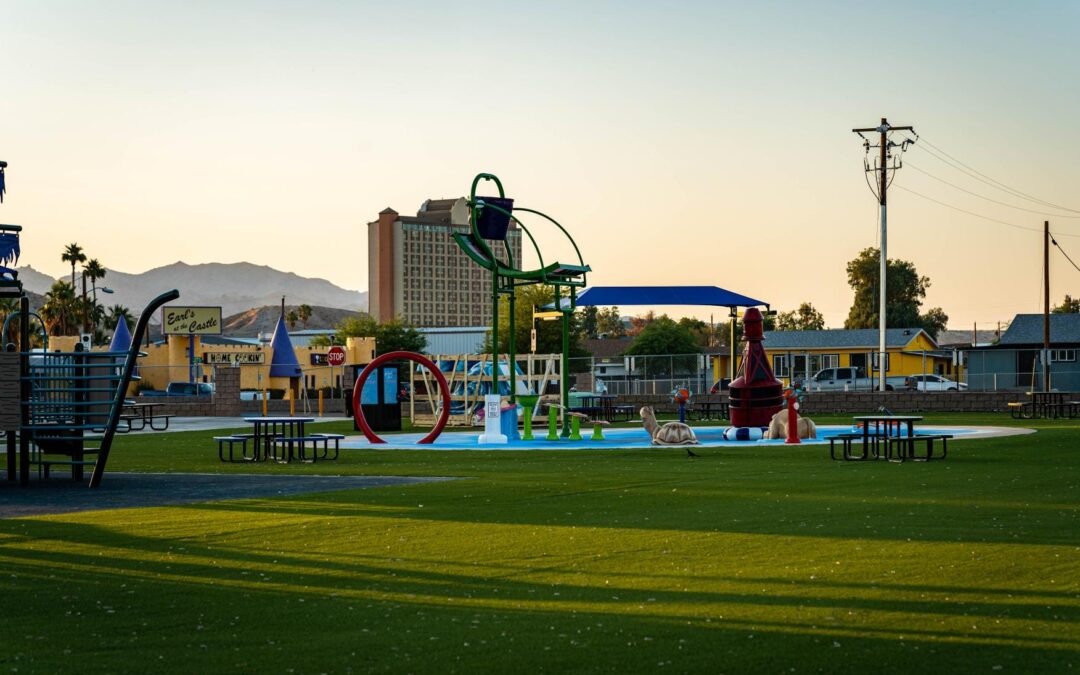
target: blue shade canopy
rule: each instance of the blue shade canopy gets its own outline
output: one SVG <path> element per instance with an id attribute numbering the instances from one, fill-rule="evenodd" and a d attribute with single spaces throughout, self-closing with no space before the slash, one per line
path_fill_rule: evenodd
<path id="1" fill-rule="evenodd" d="M 714 286 L 594 286 L 585 290 L 577 298 L 576 304 L 580 306 L 672 305 L 695 305 L 733 307 L 768 306 L 768 303 Z"/>
<path id="2" fill-rule="evenodd" d="M 300 377 L 302 372 L 290 340 L 283 315 L 279 319 L 271 342 L 272 356 L 269 377 Z"/>
<path id="3" fill-rule="evenodd" d="M 110 352 L 126 352 L 131 348 L 132 338 L 123 315 L 118 320 L 109 348 Z"/>

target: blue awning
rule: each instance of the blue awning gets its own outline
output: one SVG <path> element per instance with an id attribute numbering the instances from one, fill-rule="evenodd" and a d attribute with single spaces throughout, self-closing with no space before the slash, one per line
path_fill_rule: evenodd
<path id="1" fill-rule="evenodd" d="M 733 307 L 769 306 L 768 303 L 714 286 L 594 286 L 585 290 L 577 298 L 576 304 L 580 306 L 672 305 L 695 305 Z"/>

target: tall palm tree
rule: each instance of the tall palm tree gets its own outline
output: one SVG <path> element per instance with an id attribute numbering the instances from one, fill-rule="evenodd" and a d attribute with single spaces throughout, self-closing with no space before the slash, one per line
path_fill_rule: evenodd
<path id="1" fill-rule="evenodd" d="M 92 297 L 96 302 L 96 281 L 105 278 L 107 271 L 100 263 L 97 259 L 91 259 L 83 266 L 83 273 L 91 282 L 93 292 Z"/>
<path id="2" fill-rule="evenodd" d="M 71 286 L 73 290 L 75 286 L 75 270 L 76 264 L 85 262 L 87 258 L 81 247 L 77 243 L 73 242 L 66 247 L 61 257 L 62 261 L 71 263 L 72 275 Z"/>
<path id="3" fill-rule="evenodd" d="M 310 305 L 306 304 L 301 304 L 297 310 L 297 314 L 305 329 L 308 327 L 308 321 L 310 320 L 312 313 L 312 309 Z"/>
<path id="4" fill-rule="evenodd" d="M 81 313 L 80 300 L 75 296 L 74 288 L 65 281 L 57 280 L 45 295 L 46 300 L 41 309 L 41 314 L 50 335 L 67 335 L 75 333 Z"/>
<path id="5" fill-rule="evenodd" d="M 298 318 L 298 314 L 296 310 L 289 310 L 285 317 L 285 320 L 290 330 L 294 329 Z"/>

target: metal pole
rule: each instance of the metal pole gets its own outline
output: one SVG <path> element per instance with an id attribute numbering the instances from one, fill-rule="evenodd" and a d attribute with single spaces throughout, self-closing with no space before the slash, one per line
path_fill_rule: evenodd
<path id="1" fill-rule="evenodd" d="M 516 403 L 516 386 L 517 382 L 516 373 L 516 343 L 515 320 L 515 295 L 513 286 L 511 284 L 511 291 L 509 295 L 509 312 L 508 357 L 508 371 L 510 386 L 510 394 L 509 401 L 512 406 Z"/>
<path id="2" fill-rule="evenodd" d="M 1050 220 L 1042 220 L 1042 391 L 1050 391 Z"/>
<path id="3" fill-rule="evenodd" d="M 879 391 L 884 392 L 886 388 L 886 300 L 887 276 L 887 202 L 886 198 L 887 184 L 887 137 L 889 126 L 884 116 L 881 120 L 880 147 L 880 243 L 879 284 Z"/>

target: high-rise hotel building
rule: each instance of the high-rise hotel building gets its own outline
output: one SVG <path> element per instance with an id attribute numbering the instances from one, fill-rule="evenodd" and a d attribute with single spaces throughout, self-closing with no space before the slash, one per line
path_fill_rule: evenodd
<path id="1" fill-rule="evenodd" d="M 389 207 L 380 213 L 377 220 L 368 224 L 369 314 L 382 322 L 398 316 L 419 327 L 487 326 L 491 321 L 491 274 L 465 255 L 450 236 L 453 232 L 469 232 L 469 211 L 466 198 L 426 200 L 415 217 L 401 216 Z M 521 229 L 512 221 L 507 236 L 515 262 L 521 264 Z M 489 242 L 497 256 L 505 262 L 505 252 L 502 242 Z"/>

